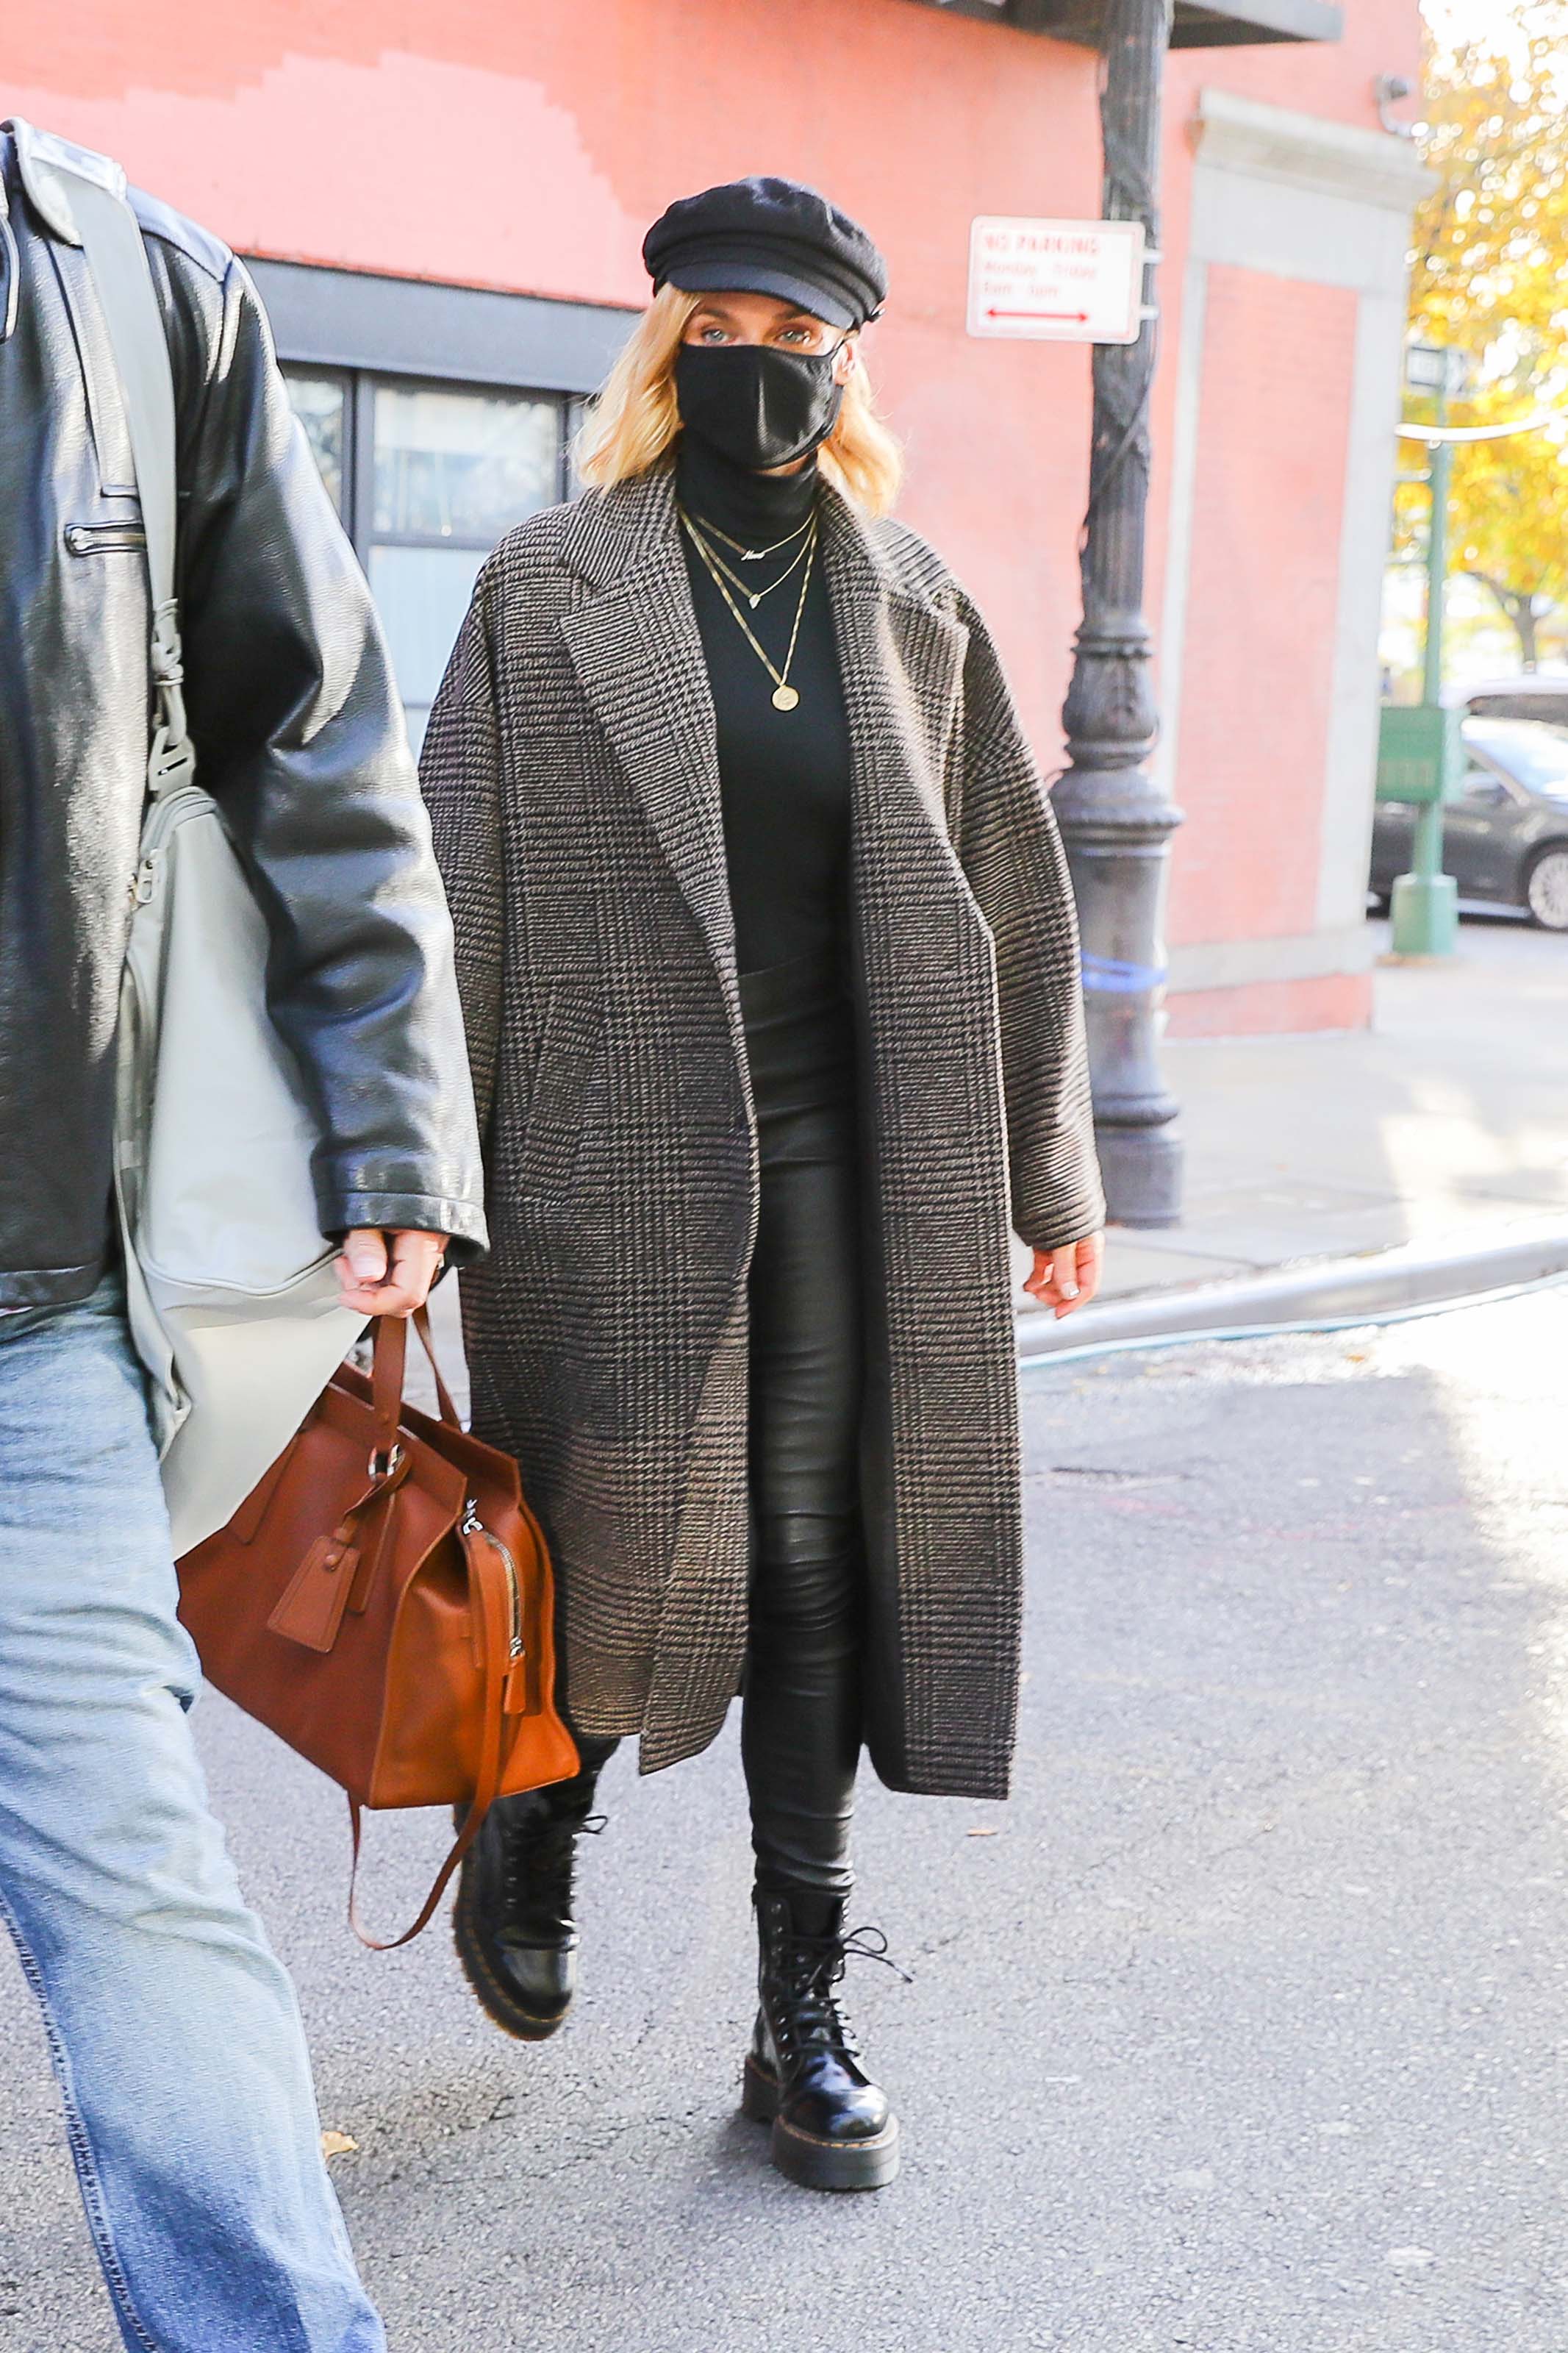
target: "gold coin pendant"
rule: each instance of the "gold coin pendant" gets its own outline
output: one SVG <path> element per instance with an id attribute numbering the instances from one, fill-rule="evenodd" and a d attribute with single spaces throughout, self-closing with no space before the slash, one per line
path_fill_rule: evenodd
<path id="1" fill-rule="evenodd" d="M 799 693 L 794 687 L 787 684 L 780 684 L 774 691 L 772 697 L 773 707 L 782 712 L 793 711 L 799 703 Z"/>

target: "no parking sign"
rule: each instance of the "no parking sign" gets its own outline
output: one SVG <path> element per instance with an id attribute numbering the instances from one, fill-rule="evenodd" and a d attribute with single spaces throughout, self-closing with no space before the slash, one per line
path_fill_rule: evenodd
<path id="1" fill-rule="evenodd" d="M 1072 221 L 981 216 L 972 222 L 967 329 L 971 335 L 1127 343 L 1136 342 L 1142 327 L 1144 230 L 1141 222 Z"/>

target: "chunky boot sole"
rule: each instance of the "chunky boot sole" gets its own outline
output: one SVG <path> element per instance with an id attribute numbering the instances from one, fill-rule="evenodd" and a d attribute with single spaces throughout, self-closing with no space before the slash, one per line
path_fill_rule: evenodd
<path id="1" fill-rule="evenodd" d="M 879 2135 L 854 2141 L 826 2139 L 795 2127 L 778 2114 L 779 2100 L 776 2081 L 748 2054 L 743 2073 L 742 2106 L 746 2116 L 771 2126 L 770 2158 L 774 2168 L 799 2186 L 832 2192 L 877 2189 L 893 2181 L 900 2167 L 898 2121 L 892 2116 Z"/>
<path id="2" fill-rule="evenodd" d="M 459 1897 L 453 1910 L 454 1943 L 462 1971 L 478 2001 L 489 2018 L 509 2036 L 528 2042 L 542 2042 L 559 2031 L 570 2012 L 571 2003 L 556 2014 L 548 2017 L 529 2011 L 496 1976 L 475 1931 L 469 1906 Z"/>

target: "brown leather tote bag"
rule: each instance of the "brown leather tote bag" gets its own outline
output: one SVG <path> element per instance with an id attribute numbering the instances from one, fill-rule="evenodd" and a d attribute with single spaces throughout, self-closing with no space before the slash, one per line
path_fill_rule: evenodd
<path id="1" fill-rule="evenodd" d="M 405 1943 L 427 1924 L 493 1799 L 570 1778 L 579 1767 L 574 1743 L 553 1704 L 553 1583 L 544 1536 L 522 1496 L 516 1461 L 463 1430 L 437 1366 L 439 1420 L 403 1404 L 407 1323 L 385 1316 L 376 1321 L 372 1377 L 342 1366 L 291 1442 L 227 1525 L 180 1560 L 181 1611 L 210 1683 L 347 1790 L 357 1875 L 363 1809 L 468 1805 L 467 1820 L 416 1922 L 399 1937 L 376 1940 L 360 1926 L 352 1873 L 348 1915 L 361 1940 L 381 1951 Z M 426 1316 L 415 1320 L 435 1367 Z"/>

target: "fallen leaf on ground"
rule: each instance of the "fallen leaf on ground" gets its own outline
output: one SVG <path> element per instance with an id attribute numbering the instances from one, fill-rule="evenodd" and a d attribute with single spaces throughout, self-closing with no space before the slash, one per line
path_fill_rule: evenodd
<path id="1" fill-rule="evenodd" d="M 323 2130 L 321 2137 L 323 2159 L 329 2160 L 334 2157 L 359 2152 L 357 2141 L 345 2134 L 333 2130 Z"/>

